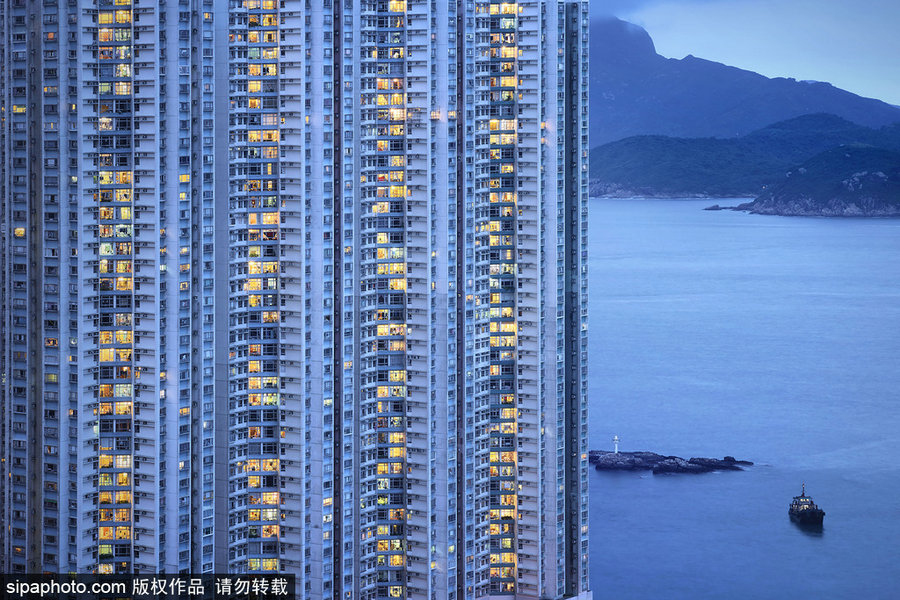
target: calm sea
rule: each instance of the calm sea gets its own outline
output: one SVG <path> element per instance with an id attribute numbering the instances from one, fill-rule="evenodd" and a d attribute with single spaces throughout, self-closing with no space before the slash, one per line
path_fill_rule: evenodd
<path id="1" fill-rule="evenodd" d="M 702 211 L 706 205 L 737 203 L 727 200 L 592 200 L 590 205 L 590 448 L 610 450 L 613 434 L 621 437 L 620 450 L 646 450 L 686 457 L 731 455 L 757 463 L 747 471 L 691 476 L 655 476 L 644 473 L 591 473 L 591 580 L 597 600 L 739 599 L 900 599 L 900 220 L 861 220 L 759 216 L 727 211 Z M 794 526 L 786 515 L 789 502 L 805 481 L 809 495 L 827 512 L 822 533 L 815 536 Z"/>

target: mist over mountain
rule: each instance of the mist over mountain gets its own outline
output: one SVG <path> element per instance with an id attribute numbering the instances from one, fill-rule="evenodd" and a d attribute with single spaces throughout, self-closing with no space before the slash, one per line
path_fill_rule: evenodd
<path id="1" fill-rule="evenodd" d="M 688 138 L 703 137 L 732 138 L 744 135 L 773 123 L 812 113 L 829 113 L 874 129 L 900 120 L 900 109 L 878 100 L 865 98 L 823 82 L 805 82 L 787 78 L 768 78 L 757 73 L 690 56 L 680 59 L 668 59 L 657 54 L 651 36 L 642 27 L 611 17 L 593 20 L 591 27 L 590 74 L 591 111 L 590 142 L 594 146 L 636 135 L 660 135 Z"/>

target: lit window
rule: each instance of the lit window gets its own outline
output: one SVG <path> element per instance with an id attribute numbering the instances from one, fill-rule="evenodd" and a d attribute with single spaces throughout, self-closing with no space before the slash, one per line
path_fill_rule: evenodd
<path id="1" fill-rule="evenodd" d="M 279 559 L 275 558 L 262 558 L 262 570 L 273 571 L 279 570 Z"/>

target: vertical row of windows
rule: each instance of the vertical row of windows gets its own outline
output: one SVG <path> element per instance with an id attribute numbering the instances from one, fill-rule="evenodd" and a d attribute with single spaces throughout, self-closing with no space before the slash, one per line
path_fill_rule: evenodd
<path id="1" fill-rule="evenodd" d="M 476 495 L 482 518 L 476 520 L 476 553 L 482 554 L 475 588 L 486 594 L 515 594 L 518 576 L 518 419 L 516 374 L 518 353 L 517 292 L 517 119 L 518 115 L 517 34 L 518 5 L 510 2 L 491 2 L 476 6 L 476 27 L 479 44 L 476 50 L 476 103 L 490 110 L 479 110 L 476 117 L 475 140 L 476 155 L 475 248 L 476 335 L 486 343 L 476 343 L 476 419 L 477 452 L 488 460 L 476 460 Z"/>
<path id="2" fill-rule="evenodd" d="M 96 148 L 93 177 L 85 186 L 92 191 L 90 204 L 96 215 L 96 264 L 98 307 L 96 341 L 98 352 L 97 418 L 99 430 L 97 465 L 98 488 L 98 572 L 103 573 L 123 573 L 131 570 L 133 528 L 133 426 L 135 387 L 133 297 L 135 287 L 134 256 L 135 252 L 133 186 L 134 182 L 132 138 L 133 121 L 132 10 L 128 0 L 116 0 L 115 4 L 103 1 L 97 15 L 96 94 Z"/>
<path id="3" fill-rule="evenodd" d="M 243 0 L 232 4 L 229 14 L 229 100 L 231 108 L 229 112 L 229 206 L 231 236 L 229 270 L 230 307 L 229 325 L 229 563 L 235 572 L 278 571 L 281 562 L 282 514 L 279 472 L 281 440 L 284 436 L 280 413 L 282 383 L 280 374 L 281 266 L 280 129 L 281 118 L 278 111 L 279 69 L 279 17 L 274 1 Z"/>
<path id="4" fill-rule="evenodd" d="M 3 459 L 0 492 L 8 501 L 7 527 L 0 537 L 12 572 L 37 571 L 37 567 L 58 568 L 67 564 L 58 544 L 65 521 L 60 523 L 60 489 L 65 487 L 60 470 L 60 451 L 67 447 L 60 440 L 60 390 L 67 382 L 59 356 L 71 348 L 63 334 L 73 323 L 63 320 L 67 306 L 60 279 L 68 266 L 61 260 L 59 192 L 66 180 L 62 178 L 60 161 L 58 16 L 55 7 L 46 11 L 43 22 L 45 31 L 33 27 L 32 8 L 22 3 L 9 3 L 2 8 L 6 34 L 2 82 L 4 111 L 2 140 L 5 161 L 2 195 L 3 224 L 6 229 L 3 273 L 0 277 L 5 322 L 0 327 L 8 336 L 1 364 L 6 408 L 2 425 L 10 454 Z"/>
<path id="5" fill-rule="evenodd" d="M 406 2 L 371 2 L 372 20 L 379 25 L 372 35 L 364 36 L 360 53 L 363 75 L 360 85 L 361 124 L 364 161 L 360 172 L 362 257 L 360 286 L 362 335 L 361 362 L 361 441 L 360 520 L 363 526 L 360 548 L 362 557 L 361 598 L 404 598 L 407 594 L 407 369 L 406 346 L 407 322 L 407 206 L 406 141 L 407 129 Z"/>

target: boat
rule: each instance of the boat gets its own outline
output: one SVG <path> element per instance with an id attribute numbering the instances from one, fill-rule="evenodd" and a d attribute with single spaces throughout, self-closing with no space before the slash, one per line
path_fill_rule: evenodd
<path id="1" fill-rule="evenodd" d="M 811 498 L 805 493 L 805 484 L 803 484 L 801 494 L 794 497 L 789 509 L 789 515 L 791 520 L 797 524 L 821 526 L 822 525 L 825 512 L 816 505 Z"/>

